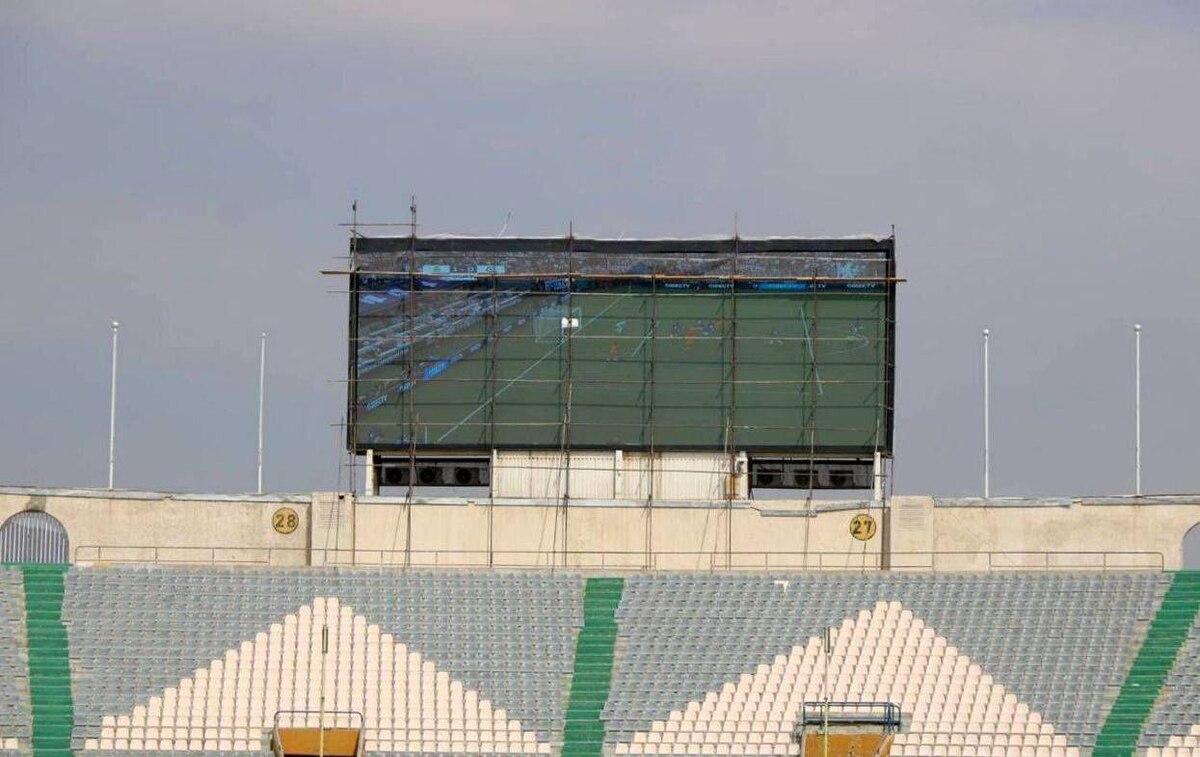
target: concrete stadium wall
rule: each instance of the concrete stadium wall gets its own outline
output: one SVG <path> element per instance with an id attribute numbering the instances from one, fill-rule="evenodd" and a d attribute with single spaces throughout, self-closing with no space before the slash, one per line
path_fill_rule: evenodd
<path id="1" fill-rule="evenodd" d="M 406 507 L 401 499 L 367 498 L 355 503 L 355 519 L 359 533 L 357 559 L 361 562 L 392 562 L 406 549 L 412 564 L 489 565 L 502 567 L 559 566 L 602 569 L 645 568 L 672 569 L 751 568 L 795 568 L 856 569 L 879 566 L 880 537 L 863 543 L 850 536 L 849 521 L 859 509 L 842 507 L 806 516 L 803 509 L 772 504 L 769 509 L 738 503 L 731 509 L 708 502 L 657 504 L 652 508 L 611 501 L 575 500 L 567 511 L 552 502 L 527 500 L 489 506 L 487 500 L 426 502 Z M 322 545 L 314 539 L 314 551 Z"/>
<path id="2" fill-rule="evenodd" d="M 1185 533 L 1200 520 L 1200 497 L 1151 499 L 1152 504 L 1133 503 L 1132 498 L 1094 498 L 1066 501 L 1045 501 L 1033 507 L 1020 502 L 983 506 L 980 502 L 948 504 L 934 508 L 933 551 L 942 552 L 969 549 L 971 544 L 994 544 L 998 550 L 1061 553 L 1056 565 L 1069 568 L 1072 561 L 1079 563 L 1095 562 L 1086 552 L 1110 552 L 1110 565 L 1137 561 L 1135 557 L 1121 553 L 1145 552 L 1160 553 L 1168 570 L 1182 567 L 1182 544 Z"/>
<path id="3" fill-rule="evenodd" d="M 612 499 L 572 499 L 569 509 L 548 499 L 418 499 L 408 506 L 403 499 L 327 493 L 296 495 L 219 495 L 0 487 L 0 523 L 22 510 L 42 510 L 58 519 L 68 531 L 74 560 L 91 563 L 134 561 L 295 565 L 345 564 L 519 568 L 537 566 L 588 569 L 874 569 L 885 563 L 895 570 L 959 570 L 1181 567 L 1183 535 L 1200 521 L 1200 497 L 1045 499 L 937 499 L 930 497 L 896 497 L 887 514 L 866 502 L 814 502 L 811 510 L 803 500 L 764 500 L 656 502 L 654 506 Z M 851 518 L 867 511 L 880 523 L 890 518 L 889 545 L 882 529 L 868 542 L 857 541 L 850 534 Z M 293 532 L 281 533 L 275 528 L 280 511 L 295 513 Z"/>
<path id="4" fill-rule="evenodd" d="M 73 560 L 95 562 L 117 561 L 254 563 L 304 566 L 308 561 L 307 522 L 310 496 L 240 496 L 172 494 L 152 492 L 20 488 L 0 487 L 0 523 L 23 510 L 42 510 L 60 521 L 67 531 Z M 293 509 L 302 519 L 294 533 L 278 534 L 271 525 L 274 512 L 284 507 Z"/>

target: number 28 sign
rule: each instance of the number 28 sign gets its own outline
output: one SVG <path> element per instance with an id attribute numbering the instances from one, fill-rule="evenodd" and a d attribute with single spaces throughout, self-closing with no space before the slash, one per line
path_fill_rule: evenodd
<path id="1" fill-rule="evenodd" d="M 871 516 L 867 514 L 858 514 L 853 517 L 850 523 L 850 534 L 856 539 L 862 541 L 867 541 L 873 538 L 877 530 L 877 525 L 875 519 Z"/>
<path id="2" fill-rule="evenodd" d="M 295 510 L 291 508 L 284 507 L 278 509 L 273 513 L 272 520 L 272 524 L 275 531 L 284 535 L 293 533 L 297 528 L 299 524 L 299 517 Z"/>

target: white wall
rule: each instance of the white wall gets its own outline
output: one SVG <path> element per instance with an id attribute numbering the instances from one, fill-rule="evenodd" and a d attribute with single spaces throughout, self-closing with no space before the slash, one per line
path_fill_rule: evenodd
<path id="1" fill-rule="evenodd" d="M 452 499 L 359 498 L 338 494 L 240 496 L 0 487 L 0 521 L 25 509 L 41 509 L 59 519 L 67 530 L 75 559 L 86 562 L 171 561 L 294 565 L 334 563 L 512 567 L 565 565 L 578 568 L 745 569 L 873 569 L 890 560 L 893 569 L 978 570 L 995 569 L 1181 567 L 1183 534 L 1200 521 L 1200 497 L 1037 500 L 938 500 L 928 497 L 896 497 L 890 506 L 890 550 L 884 556 L 884 512 L 865 503 L 704 499 L 654 502 L 583 496 L 608 493 L 628 480 L 628 458 L 620 470 L 611 457 L 607 490 L 598 475 L 582 484 L 566 509 L 558 498 Z M 871 541 L 861 542 L 850 536 L 849 522 L 859 512 L 870 512 L 882 528 Z M 280 534 L 273 528 L 272 515 L 283 506 L 295 511 L 301 523 L 293 534 Z M 536 491 L 549 484 L 533 475 L 529 486 Z M 517 477 L 516 466 L 501 475 Z"/>

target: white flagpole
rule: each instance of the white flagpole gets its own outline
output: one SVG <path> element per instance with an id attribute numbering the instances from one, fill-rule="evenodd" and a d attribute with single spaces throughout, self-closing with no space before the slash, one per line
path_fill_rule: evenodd
<path id="1" fill-rule="evenodd" d="M 258 427 L 257 450 L 257 493 L 262 494 L 263 490 L 264 435 L 264 399 L 265 377 L 265 355 L 267 334 L 263 332 L 260 336 L 260 367 L 258 403 Z"/>
<path id="2" fill-rule="evenodd" d="M 1135 346 L 1135 461 L 1135 496 L 1142 496 L 1141 445 L 1141 324 L 1134 324 Z"/>
<path id="3" fill-rule="evenodd" d="M 114 320 L 112 324 L 111 390 L 110 403 L 110 422 L 108 468 L 108 489 L 114 489 L 116 408 L 117 388 L 117 367 L 119 322 Z"/>
<path id="4" fill-rule="evenodd" d="M 985 499 L 990 498 L 990 378 L 989 346 L 990 330 L 986 328 L 982 331 L 983 341 L 983 422 L 984 429 L 983 450 L 984 473 L 983 486 L 983 495 Z"/>

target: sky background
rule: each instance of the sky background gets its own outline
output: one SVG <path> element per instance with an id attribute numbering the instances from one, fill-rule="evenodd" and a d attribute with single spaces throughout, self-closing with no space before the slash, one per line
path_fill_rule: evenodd
<path id="1" fill-rule="evenodd" d="M 344 253 L 351 200 L 368 221 L 406 221 L 409 194 L 417 195 L 423 231 L 495 234 L 511 211 L 510 234 L 628 235 L 731 234 L 736 211 L 742 235 L 839 235 L 896 231 L 902 284 L 898 302 L 896 492 L 967 496 L 981 492 L 981 328 L 992 329 L 992 487 L 997 496 L 1126 493 L 1133 488 L 1133 323 L 1144 324 L 1144 488 L 1150 492 L 1200 492 L 1200 145 L 1200 5 L 1190 2 L 608 2 L 253 2 L 38 2 L 0 4 L 0 483 L 102 487 L 107 465 L 110 320 L 121 320 L 118 487 L 248 492 L 254 484 L 259 332 L 269 332 L 266 487 L 281 492 L 337 487 L 346 350 L 344 280 L 319 275 Z"/>

